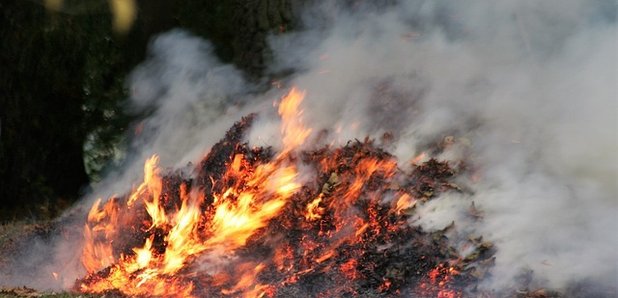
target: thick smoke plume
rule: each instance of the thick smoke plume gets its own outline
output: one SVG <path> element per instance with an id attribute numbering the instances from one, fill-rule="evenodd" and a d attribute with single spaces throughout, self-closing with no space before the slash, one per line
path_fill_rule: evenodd
<path id="1" fill-rule="evenodd" d="M 472 190 L 470 195 L 447 195 L 420 207 L 420 216 L 412 224 L 439 230 L 454 220 L 459 233 L 485 237 L 496 244 L 496 266 L 482 285 L 493 290 L 515 286 L 517 277 L 531 270 L 538 285 L 564 289 L 576 283 L 592 281 L 615 292 L 618 281 L 618 237 L 616 217 L 618 213 L 618 114 L 617 88 L 618 56 L 616 17 L 617 5 L 613 0 L 475 1 L 403 1 L 380 5 L 322 3 L 302 8 L 302 27 L 295 32 L 270 37 L 270 44 L 276 57 L 268 71 L 273 74 L 292 69 L 294 74 L 282 83 L 284 87 L 294 85 L 307 91 L 303 119 L 324 144 L 392 134 L 395 140 L 390 149 L 404 165 L 435 142 L 452 135 L 458 143 L 439 158 L 457 160 L 465 153 L 474 168 L 474 178 L 463 182 Z M 238 70 L 217 61 L 208 42 L 181 31 L 172 31 L 159 36 L 151 45 L 150 58 L 135 70 L 129 82 L 135 109 L 150 109 L 150 116 L 139 125 L 130 150 L 126 167 L 107 176 L 84 202 L 127 190 L 140 179 L 142 164 L 147 156 L 158 153 L 164 166 L 181 167 L 200 158 L 234 121 L 250 111 L 261 113 L 249 140 L 258 146 L 280 144 L 277 117 L 271 103 L 285 92 L 274 87 L 256 96 L 258 88 L 245 81 Z M 61 251 L 46 268 L 66 267 L 65 280 L 73 280 L 83 274 L 74 255 L 81 253 L 78 237 L 67 249 L 66 238 L 59 238 L 60 245 L 50 251 Z M 472 222 L 463 215 L 473 202 L 484 214 L 481 222 Z M 59 287 L 46 271 L 34 279 L 37 287 Z"/>
<path id="2" fill-rule="evenodd" d="M 353 137 L 361 138 L 368 134 L 378 138 L 386 129 L 398 137 L 394 150 L 403 163 L 418 154 L 428 142 L 451 135 L 462 138 L 473 153 L 472 160 L 479 167 L 480 181 L 471 184 L 475 195 L 465 197 L 445 197 L 426 206 L 417 223 L 429 228 L 442 228 L 453 220 L 461 230 L 486 237 L 497 244 L 496 265 L 492 277 L 487 280 L 487 287 L 507 287 L 513 285 L 515 277 L 529 270 L 547 286 L 560 288 L 585 280 L 593 280 L 615 289 L 618 279 L 618 233 L 615 229 L 618 207 L 617 70 L 616 3 L 609 1 L 465 1 L 404 1 L 397 5 L 377 11 L 360 5 L 354 12 L 342 13 L 333 7 L 321 6 L 325 16 L 314 30 L 273 40 L 280 58 L 279 68 L 294 68 L 300 70 L 293 83 L 308 91 L 306 116 L 313 127 L 342 131 L 332 137 L 345 141 Z M 484 211 L 484 220 L 470 227 L 460 216 L 471 202 Z"/>

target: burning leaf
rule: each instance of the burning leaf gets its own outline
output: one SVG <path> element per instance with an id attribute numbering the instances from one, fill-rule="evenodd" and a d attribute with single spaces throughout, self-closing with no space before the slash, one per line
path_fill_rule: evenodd
<path id="1" fill-rule="evenodd" d="M 144 169 L 144 182 L 128 195 L 93 204 L 84 232 L 86 241 L 81 259 L 90 274 L 76 283 L 76 290 L 88 293 L 115 291 L 132 296 L 175 296 L 179 297 L 216 296 L 273 297 L 295 292 L 324 297 L 354 295 L 366 292 L 390 294 L 417 294 L 442 297 L 461 297 L 454 285 L 457 281 L 473 280 L 473 276 L 450 265 L 460 259 L 444 235 L 452 225 L 436 233 L 428 233 L 408 224 L 419 196 L 431 200 L 438 192 L 453 189 L 447 186 L 455 172 L 445 163 L 431 159 L 415 167 L 411 175 L 399 170 L 395 158 L 374 145 L 371 140 L 352 142 L 341 148 L 326 147 L 312 151 L 299 151 L 312 130 L 302 126 L 300 105 L 305 93 L 293 88 L 279 103 L 284 148 L 275 155 L 267 148 L 249 148 L 241 139 L 254 116 L 249 116 L 238 122 L 198 165 L 196 178 L 188 178 L 176 173 L 162 173 L 157 155 L 147 160 Z M 313 182 L 302 184 L 297 180 L 300 163 L 305 168 L 312 168 Z M 492 248 L 485 244 L 478 244 L 483 255 Z"/>

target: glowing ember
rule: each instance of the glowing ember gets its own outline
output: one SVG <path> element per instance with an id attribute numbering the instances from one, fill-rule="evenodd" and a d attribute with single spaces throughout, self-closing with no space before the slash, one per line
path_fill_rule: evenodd
<path id="1" fill-rule="evenodd" d="M 455 173 L 447 164 L 431 160 L 416 167 L 409 174 L 398 169 L 396 161 L 391 155 L 377 148 L 371 141 L 353 142 L 342 148 L 325 148 L 315 151 L 299 151 L 312 131 L 302 125 L 300 105 L 306 93 L 293 88 L 279 103 L 283 148 L 276 156 L 267 148 L 250 148 L 240 141 L 252 118 L 245 118 L 234 126 L 197 168 L 196 178 L 162 174 L 158 166 L 159 159 L 156 155 L 145 161 L 144 182 L 126 197 L 109 199 L 102 206 L 100 199 L 93 205 L 84 229 L 85 241 L 81 260 L 89 275 L 76 283 L 76 290 L 87 293 L 118 291 L 126 295 L 195 297 L 204 296 L 284 297 L 300 293 L 324 297 L 361 294 L 369 292 L 399 294 L 412 293 L 442 297 L 461 297 L 456 284 L 466 276 L 448 262 L 459 257 L 447 248 L 446 240 L 424 232 L 407 223 L 418 198 L 428 199 L 427 194 L 452 189 L 448 179 Z M 298 170 L 301 163 L 313 178 L 310 183 L 300 183 Z"/>

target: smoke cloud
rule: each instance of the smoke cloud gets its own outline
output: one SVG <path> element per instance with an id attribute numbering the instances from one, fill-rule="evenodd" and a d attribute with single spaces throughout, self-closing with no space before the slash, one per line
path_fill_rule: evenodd
<path id="1" fill-rule="evenodd" d="M 612 289 L 618 284 L 618 233 L 615 228 L 618 211 L 618 142 L 617 59 L 616 3 L 611 1 L 465 1 L 404 1 L 382 9 L 359 5 L 351 12 L 331 3 L 316 7 L 309 16 L 322 15 L 321 19 L 310 18 L 305 32 L 272 39 L 278 60 L 271 70 L 298 69 L 293 84 L 307 90 L 305 117 L 309 126 L 334 132 L 331 141 L 345 141 L 369 135 L 377 139 L 385 131 L 393 132 L 398 139 L 393 149 L 402 163 L 406 163 L 434 140 L 454 135 L 466 140 L 481 178 L 471 185 L 475 194 L 466 197 L 446 196 L 424 206 L 417 222 L 428 229 L 440 229 L 454 220 L 461 230 L 488 238 L 497 245 L 496 267 L 485 285 L 491 288 L 513 287 L 516 277 L 530 269 L 548 287 L 563 288 L 583 280 L 593 280 Z M 482 222 L 471 225 L 461 216 L 472 202 L 485 213 Z"/>
<path id="2" fill-rule="evenodd" d="M 295 72 L 284 84 L 306 90 L 303 121 L 316 134 L 327 132 L 327 137 L 306 146 L 337 143 L 368 136 L 378 139 L 386 132 L 394 134 L 395 142 L 390 147 L 404 169 L 411 159 L 442 138 L 453 135 L 459 144 L 439 157 L 457 161 L 464 153 L 474 166 L 477 179 L 462 181 L 473 191 L 467 195 L 445 195 L 419 207 L 419 216 L 413 223 L 430 230 L 442 228 L 454 220 L 459 231 L 485 237 L 496 245 L 496 265 L 482 286 L 493 289 L 515 286 L 516 277 L 531 269 L 542 285 L 562 289 L 580 281 L 592 280 L 614 291 L 618 280 L 618 237 L 616 217 L 618 213 L 618 84 L 617 4 L 613 0 L 485 1 L 414 1 L 383 4 L 341 4 L 331 0 L 302 8 L 302 27 L 295 32 L 269 37 L 275 59 L 268 70 L 272 74 L 291 68 Z M 160 154 L 163 167 L 182 167 L 201 158 L 233 122 L 249 112 L 261 113 L 248 139 L 254 145 L 280 145 L 279 124 L 272 103 L 286 91 L 276 88 L 257 94 L 257 87 L 245 81 L 238 70 L 215 59 L 210 43 L 178 30 L 160 35 L 150 46 L 150 57 L 132 73 L 129 83 L 133 108 L 150 112 L 134 135 L 125 166 L 106 177 L 77 209 L 90 205 L 95 198 L 124 192 L 140 180 L 143 161 L 154 153 Z M 66 238 L 59 239 L 63 252 L 50 260 L 50 267 L 78 268 L 79 239 L 68 249 Z M 481 222 L 473 222 L 463 216 L 472 201 L 484 213 Z M 59 287 L 47 274 L 36 281 L 38 287 Z M 72 268 L 64 278 L 72 281 L 84 272 Z"/>

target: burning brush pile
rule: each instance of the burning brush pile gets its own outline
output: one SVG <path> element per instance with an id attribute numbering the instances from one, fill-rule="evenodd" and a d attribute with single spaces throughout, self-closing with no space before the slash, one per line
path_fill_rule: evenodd
<path id="1" fill-rule="evenodd" d="M 479 239 L 469 240 L 472 253 L 463 259 L 448 243 L 447 230 L 429 233 L 411 224 L 417 202 L 429 201 L 440 192 L 461 191 L 451 180 L 465 169 L 433 159 L 404 168 L 373 140 L 352 140 L 342 147 L 326 146 L 318 149 L 302 150 L 301 146 L 312 132 L 300 122 L 303 93 L 293 88 L 279 103 L 283 148 L 278 153 L 269 147 L 250 147 L 243 139 L 256 115 L 250 115 L 237 122 L 192 172 L 163 170 L 158 167 L 158 157 L 154 156 L 145 163 L 144 182 L 128 194 L 96 202 L 89 213 L 84 232 L 86 240 L 81 260 L 89 275 L 75 282 L 75 291 L 87 293 L 112 293 L 131 296 L 234 297 L 380 297 L 384 296 L 457 297 L 467 296 L 492 262 L 492 245 Z"/>

